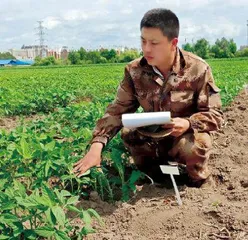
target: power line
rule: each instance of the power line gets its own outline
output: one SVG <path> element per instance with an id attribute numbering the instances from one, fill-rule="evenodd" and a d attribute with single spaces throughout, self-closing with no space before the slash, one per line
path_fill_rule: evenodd
<path id="1" fill-rule="evenodd" d="M 248 19 L 247 22 L 247 42 L 246 47 L 248 47 Z"/>
<path id="2" fill-rule="evenodd" d="M 45 27 L 43 25 L 43 21 L 37 21 L 38 23 L 38 27 L 36 29 L 38 30 L 37 35 L 39 36 L 39 40 L 38 38 L 40 45 L 40 55 L 41 59 L 43 57 L 45 57 L 45 46 L 44 44 L 45 40 L 44 35 L 45 37 Z"/>

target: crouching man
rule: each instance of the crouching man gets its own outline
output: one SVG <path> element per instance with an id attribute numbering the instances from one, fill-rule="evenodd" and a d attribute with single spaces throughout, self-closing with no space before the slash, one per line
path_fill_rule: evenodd
<path id="1" fill-rule="evenodd" d="M 123 128 L 121 135 L 125 145 L 130 152 L 136 165 L 148 175 L 154 165 L 164 164 L 166 159 L 171 159 L 186 166 L 186 170 L 191 180 L 196 183 L 203 183 L 210 175 L 208 163 L 212 140 L 209 132 L 216 131 L 222 126 L 223 118 L 219 89 L 215 84 L 209 65 L 202 59 L 191 53 L 182 50 L 177 47 L 179 32 L 179 20 L 173 12 L 167 9 L 152 9 L 145 14 L 140 23 L 142 52 L 144 56 L 129 63 L 125 68 L 124 77 L 118 88 L 117 95 L 115 101 L 107 107 L 105 114 L 96 124 L 89 152 L 74 165 L 74 171 L 79 177 L 91 167 L 100 165 L 102 148 L 122 129 L 121 114 L 135 112 L 140 105 L 146 112 L 171 111 L 172 123 L 161 126 L 152 126 L 148 128 L 131 130 Z"/>

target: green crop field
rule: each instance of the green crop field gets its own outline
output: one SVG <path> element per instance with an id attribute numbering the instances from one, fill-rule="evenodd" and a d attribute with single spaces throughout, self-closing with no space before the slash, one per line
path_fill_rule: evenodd
<path id="1" fill-rule="evenodd" d="M 104 200 L 113 201 L 118 200 L 127 201 L 135 190 L 135 182 L 142 174 L 129 164 L 129 158 L 118 136 L 106 147 L 103 156 L 103 165 L 102 170 L 94 168 L 87 172 L 79 180 L 72 172 L 73 164 L 85 155 L 91 135 L 96 120 L 102 116 L 108 103 L 113 100 L 118 85 L 123 75 L 124 65 L 93 65 L 85 67 L 13 68 L 0 68 L 0 114 L 1 118 L 18 115 L 44 114 L 43 119 L 30 122 L 25 122 L 12 131 L 0 130 L 0 239 L 81 239 L 87 234 L 95 231 L 92 225 L 93 218 L 101 224 L 101 218 L 94 209 L 84 209 L 75 205 L 81 199 L 88 199 L 91 190 L 96 190 Z M 216 83 L 222 90 L 221 95 L 224 106 L 228 105 L 248 81 L 248 60 L 242 59 L 233 59 L 231 60 L 215 60 L 209 61 Z M 75 223 L 75 219 L 80 219 L 81 224 Z"/>

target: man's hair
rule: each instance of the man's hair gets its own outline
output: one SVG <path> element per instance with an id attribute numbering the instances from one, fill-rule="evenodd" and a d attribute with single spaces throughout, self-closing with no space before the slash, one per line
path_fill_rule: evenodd
<path id="1" fill-rule="evenodd" d="M 170 10 L 162 8 L 155 8 L 157 9 L 152 9 L 147 12 L 146 12 L 141 21 L 140 26 L 140 31 L 143 27 L 152 28 L 157 28 L 161 30 L 164 36 L 168 37 L 169 40 L 173 40 L 171 39 L 176 38 L 179 36 L 179 21 L 176 15 Z"/>

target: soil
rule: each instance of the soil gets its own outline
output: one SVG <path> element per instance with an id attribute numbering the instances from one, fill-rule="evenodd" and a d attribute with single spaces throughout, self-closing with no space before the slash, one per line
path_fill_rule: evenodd
<path id="1" fill-rule="evenodd" d="M 224 110 L 226 119 L 225 124 L 221 130 L 214 135 L 214 147 L 209 164 L 212 170 L 213 184 L 200 188 L 195 188 L 183 186 L 179 187 L 183 205 L 179 207 L 174 196 L 174 191 L 172 187 L 158 187 L 155 185 L 145 185 L 141 186 L 135 195 L 129 202 L 125 203 L 118 202 L 114 204 L 111 204 L 101 201 L 97 194 L 93 192 L 89 201 L 82 201 L 80 204 L 86 209 L 90 207 L 95 209 L 102 217 L 105 224 L 103 227 L 96 226 L 98 230 L 96 234 L 91 234 L 86 237 L 87 240 L 105 240 L 109 239 L 118 240 L 143 240 L 147 239 L 152 240 L 166 239 L 164 240 L 185 239 L 225 239 L 248 240 L 248 148 L 248 94 L 242 93 L 236 97 L 232 104 Z"/>
<path id="2" fill-rule="evenodd" d="M 9 132 L 10 131 L 14 129 L 20 125 L 21 125 L 22 119 L 20 116 L 15 116 L 11 117 L 0 117 L 0 130 L 3 129 L 4 129 Z M 33 121 L 39 119 L 41 119 L 45 116 L 39 115 L 29 115 L 31 116 L 27 116 L 23 117 L 23 121 L 26 123 L 27 122 Z"/>

